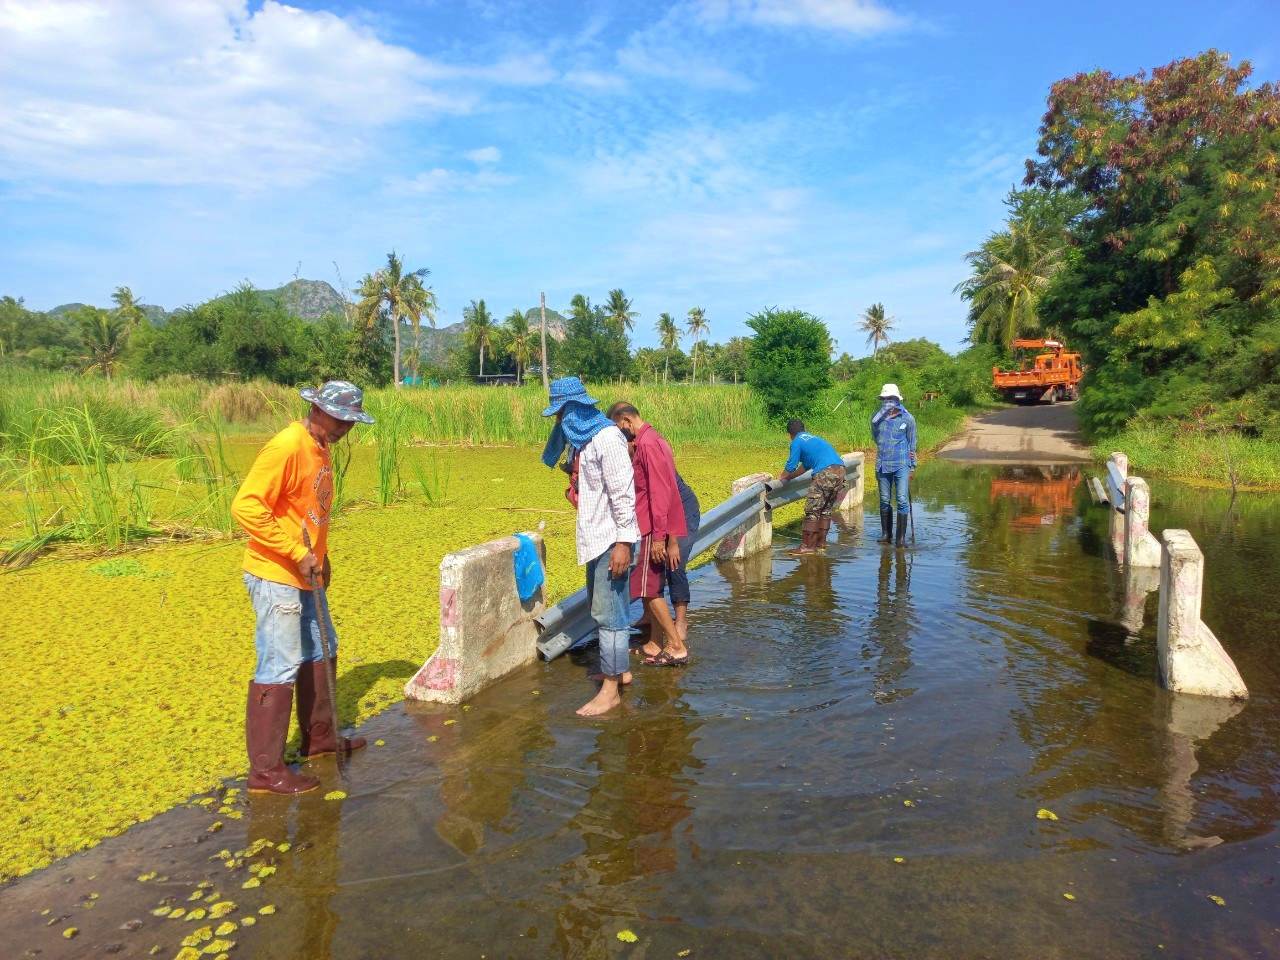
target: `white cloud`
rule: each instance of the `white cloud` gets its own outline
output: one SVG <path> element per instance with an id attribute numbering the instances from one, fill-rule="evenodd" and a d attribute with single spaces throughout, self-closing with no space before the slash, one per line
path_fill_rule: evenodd
<path id="1" fill-rule="evenodd" d="M 348 168 L 369 152 L 384 129 L 406 120 L 470 111 L 479 103 L 481 85 L 546 83 L 553 74 L 542 56 L 518 58 L 476 68 L 435 63 L 404 47 L 383 41 L 367 28 L 331 13 L 300 10 L 272 0 L 251 11 L 246 0 L 191 0 L 164 4 L 143 0 L 0 0 L 0 88 L 0 178 L 84 181 L 97 183 L 230 184 L 245 189 L 310 180 Z"/>
<path id="2" fill-rule="evenodd" d="M 706 23 L 739 23 L 782 28 L 809 28 L 861 36 L 870 36 L 905 28 L 910 21 L 874 0 L 696 0 L 699 16 Z"/>
<path id="3" fill-rule="evenodd" d="M 501 159 L 501 150 L 497 147 L 492 145 L 465 152 L 465 157 L 477 165 L 490 165 L 498 163 Z"/>
<path id="4" fill-rule="evenodd" d="M 461 171 L 438 167 L 422 171 L 411 177 L 399 177 L 391 179 L 386 184 L 390 193 L 404 195 L 425 195 L 441 193 L 455 193 L 480 191 L 508 185 L 514 182 L 514 177 L 489 170 Z"/>

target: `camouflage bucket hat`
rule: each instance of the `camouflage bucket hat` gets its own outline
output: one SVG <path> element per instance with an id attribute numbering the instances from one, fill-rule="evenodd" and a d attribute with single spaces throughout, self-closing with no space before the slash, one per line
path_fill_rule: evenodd
<path id="1" fill-rule="evenodd" d="M 375 423 L 374 418 L 362 409 L 363 391 L 349 381 L 328 381 L 318 389 L 305 388 L 300 391 L 300 396 L 335 418 L 343 421 L 370 424 Z"/>

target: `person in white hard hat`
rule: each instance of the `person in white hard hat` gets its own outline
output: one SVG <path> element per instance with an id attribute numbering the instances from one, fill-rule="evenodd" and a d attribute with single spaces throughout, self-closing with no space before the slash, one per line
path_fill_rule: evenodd
<path id="1" fill-rule="evenodd" d="M 883 405 L 871 419 L 871 433 L 877 449 L 875 469 L 879 492 L 882 534 L 878 542 L 887 543 L 895 541 L 893 521 L 895 492 L 898 522 L 896 534 L 896 545 L 905 545 L 910 506 L 909 493 L 910 474 L 917 466 L 917 434 L 915 420 L 902 404 L 901 392 L 896 384 L 886 383 L 879 394 Z"/>

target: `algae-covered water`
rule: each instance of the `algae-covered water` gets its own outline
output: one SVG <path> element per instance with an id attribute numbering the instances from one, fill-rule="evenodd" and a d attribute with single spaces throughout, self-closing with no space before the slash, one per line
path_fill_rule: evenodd
<path id="1" fill-rule="evenodd" d="M 254 799 L 214 843 L 233 845 L 260 837 L 293 845 L 261 892 L 278 912 L 243 935 L 240 950 L 257 958 L 514 957 L 873 957 L 1019 958 L 1262 957 L 1280 954 L 1280 802 L 1280 674 L 1275 650 L 1280 562 L 1280 502 L 1155 485 L 1152 528 L 1188 527 L 1208 557 L 1204 617 L 1235 659 L 1253 695 L 1243 705 L 1168 695 L 1155 683 L 1155 597 L 1120 575 L 1106 545 L 1105 511 L 1087 505 L 1077 468 L 965 467 L 936 463 L 922 470 L 915 500 L 916 545 L 902 552 L 876 545 L 872 501 L 863 520 L 835 531 L 827 556 L 795 560 L 780 553 L 795 530 L 778 529 L 775 555 L 705 569 L 695 581 L 691 666 L 682 670 L 639 669 L 621 713 L 589 723 L 571 713 L 592 692 L 583 665 L 563 660 L 521 671 L 458 709 L 408 703 L 373 720 L 366 732 L 383 741 L 352 761 L 345 801 Z M 188 821 L 160 819 L 85 855 L 137 867 L 160 858 L 189 885 L 213 867 L 183 851 Z M 22 936 L 44 936 L 37 921 Z"/>

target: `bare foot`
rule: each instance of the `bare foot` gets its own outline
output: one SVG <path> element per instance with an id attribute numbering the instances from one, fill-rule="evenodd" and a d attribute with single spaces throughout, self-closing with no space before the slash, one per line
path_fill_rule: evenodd
<path id="1" fill-rule="evenodd" d="M 643 656 L 650 657 L 656 656 L 662 649 L 661 645 L 652 640 L 650 640 L 642 646 L 641 651 Z"/>
<path id="2" fill-rule="evenodd" d="M 621 701 L 618 691 L 617 681 L 605 680 L 600 690 L 594 698 L 576 711 L 577 715 L 584 717 L 598 716 L 606 713 L 620 705 Z"/>
<path id="3" fill-rule="evenodd" d="M 817 551 L 806 547 L 801 546 L 788 550 L 787 554 L 791 556 L 804 556 L 813 554 Z"/>

